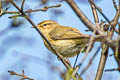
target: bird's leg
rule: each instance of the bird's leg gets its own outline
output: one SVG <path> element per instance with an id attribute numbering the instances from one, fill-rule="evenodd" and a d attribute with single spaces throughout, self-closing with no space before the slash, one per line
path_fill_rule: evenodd
<path id="1" fill-rule="evenodd" d="M 79 52 L 76 57 L 75 62 L 73 68 L 77 67 L 76 66 L 77 60 L 79 56 Z"/>

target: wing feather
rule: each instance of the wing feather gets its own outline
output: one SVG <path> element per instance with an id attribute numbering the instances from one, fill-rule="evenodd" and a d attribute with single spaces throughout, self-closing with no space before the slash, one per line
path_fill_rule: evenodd
<path id="1" fill-rule="evenodd" d="M 52 39 L 59 40 L 72 39 L 74 39 L 83 38 L 81 39 L 86 38 L 84 39 L 91 37 L 88 35 L 80 33 L 80 31 L 74 28 L 70 27 L 60 26 L 62 27 L 59 26 L 57 27 L 55 28 L 57 29 L 55 29 L 51 32 L 50 33 Z"/>

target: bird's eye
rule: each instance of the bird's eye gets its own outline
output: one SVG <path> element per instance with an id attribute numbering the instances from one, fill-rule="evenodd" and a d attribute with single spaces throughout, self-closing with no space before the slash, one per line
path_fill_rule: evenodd
<path id="1" fill-rule="evenodd" d="M 47 24 L 43 24 L 43 26 L 47 26 Z"/>

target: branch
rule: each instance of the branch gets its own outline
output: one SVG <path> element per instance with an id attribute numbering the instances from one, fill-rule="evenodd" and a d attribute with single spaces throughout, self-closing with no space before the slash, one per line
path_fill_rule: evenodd
<path id="1" fill-rule="evenodd" d="M 96 22 L 96 27 L 99 28 L 99 21 L 97 13 L 95 7 L 91 2 L 91 0 L 88 0 L 91 6 L 94 18 L 95 24 Z M 89 47 L 88 45 L 87 49 L 85 53 L 88 54 L 90 51 L 94 43 L 94 41 L 95 37 L 93 36 L 92 35 L 89 41 Z M 95 30 L 94 28 L 93 35 L 95 35 L 97 31 L 96 28 Z"/>
<path id="2" fill-rule="evenodd" d="M 90 0 L 90 1 L 99 12 L 105 19 L 110 25 L 110 21 L 102 11 L 99 7 L 98 8 L 92 0 Z"/>
<path id="3" fill-rule="evenodd" d="M 19 74 L 13 71 L 7 71 L 11 74 L 9 75 L 14 75 L 22 77 L 21 78 L 20 80 L 27 80 L 25 79 L 31 80 L 35 80 L 31 78 L 30 78 L 24 74 L 24 70 L 22 70 L 22 74 Z"/>
<path id="4" fill-rule="evenodd" d="M 76 14 L 83 23 L 92 31 L 94 31 L 96 28 L 96 27 L 84 14 L 80 9 L 79 7 L 78 9 L 78 7 L 74 1 L 75 0 L 66 0 L 66 1 Z M 101 30 L 97 28 L 97 34 L 98 33 L 102 35 L 104 35 L 104 32 Z"/>
<path id="5" fill-rule="evenodd" d="M 99 47 L 95 52 L 93 56 L 90 60 L 87 66 L 81 71 L 80 76 L 82 76 L 88 69 L 92 64 L 93 61 L 99 51 L 101 47 L 99 45 Z"/>
<path id="6" fill-rule="evenodd" d="M 22 1 L 21 10 L 25 9 L 24 8 L 24 6 L 25 0 Z"/>
<path id="7" fill-rule="evenodd" d="M 106 62 L 108 55 L 108 46 L 104 45 L 103 44 L 102 49 L 101 56 L 98 68 L 96 75 L 96 76 L 95 80 L 101 80 L 103 72 Z"/>
<path id="8" fill-rule="evenodd" d="M 103 47 L 102 50 L 101 57 L 99 65 L 96 76 L 95 80 L 101 80 L 103 72 L 105 65 L 108 55 L 108 51 L 109 47 L 106 45 L 101 46 Z M 115 30 L 115 27 L 118 21 L 120 14 L 119 10 L 120 10 L 119 8 L 116 14 L 112 24 L 110 22 L 111 26 L 111 27 L 109 31 L 108 32 L 108 37 L 112 38 L 113 34 Z M 120 7 L 120 6 L 119 5 L 119 7 Z"/>
<path id="9" fill-rule="evenodd" d="M 120 71 L 120 68 L 116 68 L 118 69 L 106 69 L 105 72 L 112 71 Z"/>
<path id="10" fill-rule="evenodd" d="M 80 67 L 82 65 L 82 63 L 84 63 L 84 61 L 86 60 L 87 57 L 89 52 L 90 52 L 91 49 L 91 50 L 94 43 L 95 37 L 94 36 L 91 36 L 90 40 L 89 40 L 88 47 L 87 47 L 87 50 L 85 51 L 85 55 L 79 64 L 78 64 L 78 68 L 77 68 L 79 71 Z M 92 3 L 90 3 L 90 0 L 89 1 L 90 4 L 91 4 L 91 7 L 93 12 L 94 20 L 95 20 L 96 26 L 97 28 L 99 28 L 99 24 L 98 24 L 99 20 L 98 20 L 98 16 L 94 6 Z M 95 35 L 97 31 L 97 29 L 94 29 L 94 31 L 93 31 L 93 35 Z M 82 63 L 81 62 L 82 62 Z"/>
<path id="11" fill-rule="evenodd" d="M 58 4 L 53 6 L 45 6 L 45 7 L 43 7 L 42 9 L 34 9 L 33 11 L 32 9 L 28 9 L 28 10 L 24 11 L 24 13 L 38 12 L 38 11 L 43 11 L 43 12 L 47 11 L 48 9 L 50 9 L 50 8 L 56 8 L 61 6 L 61 4 Z M 20 14 L 20 12 L 19 11 L 4 11 L 4 14 Z M 21 10 L 22 10 L 22 9 Z M 2 11 L 3 12 L 3 11 Z M 1 14 L 1 13 L 0 13 Z M 2 14 L 3 14 L 3 13 Z M 1 16 L 1 15 L 0 15 Z"/>
<path id="12" fill-rule="evenodd" d="M 119 5 L 117 10 L 115 11 L 117 11 L 116 14 L 115 18 L 113 20 L 113 26 L 116 26 L 117 22 L 118 24 L 118 29 L 119 27 L 118 34 L 118 43 L 114 50 L 115 59 L 116 59 L 118 66 L 119 68 L 120 66 L 120 38 L 119 40 L 120 34 L 120 22 L 119 24 L 118 20 L 120 16 L 120 0 L 119 1 Z M 120 70 L 119 71 L 120 73 Z"/>
<path id="13" fill-rule="evenodd" d="M 116 10 L 117 11 L 118 10 L 117 5 L 115 1 L 116 0 L 112 0 L 114 7 Z"/>

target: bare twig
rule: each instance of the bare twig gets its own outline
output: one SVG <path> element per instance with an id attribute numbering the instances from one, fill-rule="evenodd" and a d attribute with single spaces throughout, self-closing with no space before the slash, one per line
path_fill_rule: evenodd
<path id="1" fill-rule="evenodd" d="M 86 53 L 82 60 L 81 61 L 78 65 L 79 68 L 78 71 L 86 59 L 90 50 L 91 50 L 91 48 L 94 42 L 93 43 L 94 37 L 93 35 L 90 39 L 90 42 L 88 47 L 85 53 Z M 95 33 L 97 31 L 92 32 Z"/>
<path id="2" fill-rule="evenodd" d="M 103 44 L 102 49 L 101 57 L 100 60 L 98 68 L 96 75 L 96 76 L 95 80 L 101 80 L 103 72 L 106 62 L 108 55 L 108 46 Z M 101 10 L 101 9 L 96 6 L 92 0 L 90 0 L 91 2 L 95 7 L 107 21 L 110 25 L 111 24 L 110 21 Z M 108 35 L 109 37 L 109 34 L 111 38 L 112 36 L 111 31 Z"/>
<path id="3" fill-rule="evenodd" d="M 103 48 L 100 61 L 99 65 L 96 76 L 95 80 L 101 80 L 103 72 L 105 65 L 108 55 L 108 48 L 110 48 L 106 45 L 101 46 L 103 47 L 102 50 Z M 103 16 L 108 22 L 111 26 L 110 30 L 108 32 L 108 37 L 112 38 L 113 34 L 115 30 L 115 27 L 118 21 L 120 15 L 119 8 L 115 16 L 115 18 L 114 18 L 112 23 L 108 20 L 110 19 L 106 19 L 108 18 L 104 15 L 103 15 L 104 14 L 100 12 L 102 11 L 99 11 Z M 93 4 L 95 5 L 94 2 Z M 96 8 L 99 10 L 97 7 Z M 105 49 L 104 50 L 104 48 L 105 48 Z"/>
<path id="4" fill-rule="evenodd" d="M 119 6 L 115 16 L 113 20 L 112 21 L 111 26 L 114 28 L 118 23 L 118 21 L 120 17 L 120 6 Z"/>
<path id="5" fill-rule="evenodd" d="M 120 71 L 120 68 L 116 68 L 118 69 L 106 69 L 105 72 L 112 71 Z"/>
<path id="6" fill-rule="evenodd" d="M 116 46 L 114 50 L 114 55 L 119 67 L 120 67 L 120 39 L 117 40 L 119 40 L 117 45 Z M 119 26 L 118 18 L 119 20 L 120 14 L 120 3 L 119 6 L 115 16 L 112 23 L 113 29 L 111 29 L 111 32 L 113 32 L 115 28 L 115 27 L 118 23 Z M 118 32 L 118 39 L 120 36 L 120 34 L 119 36 L 120 32 L 119 34 Z M 119 1 L 120 1 L 120 0 L 119 0 Z"/>
<path id="7" fill-rule="evenodd" d="M 115 1 L 116 0 L 112 0 L 114 7 L 116 10 L 117 11 L 118 10 L 117 5 Z"/>
<path id="8" fill-rule="evenodd" d="M 101 34 L 99 35 L 104 35 L 104 32 L 99 29 L 99 30 L 95 28 L 95 24 L 94 26 L 83 13 L 78 7 L 73 0 L 66 0 L 66 1 L 74 11 L 79 18 L 81 21 L 82 19 L 82 21 L 89 29 L 93 31 L 94 30 L 96 29 L 97 33 Z M 105 64 L 107 59 L 108 53 L 108 46 L 104 45 L 103 48 L 104 46 L 102 53 L 100 62 L 98 70 L 99 74 L 97 72 L 96 79 L 96 80 L 100 80 L 102 76 Z M 100 8 L 96 7 L 96 5 L 92 2 L 91 2 L 95 7 L 101 14 L 108 22 L 110 25 L 110 20 L 102 13 Z M 113 35 L 109 33 L 110 34 L 109 38 L 110 37 Z M 77 66 L 81 66 L 81 62 L 80 64 Z M 100 25 L 98 24 L 97 24 L 98 26 Z"/>
<path id="9" fill-rule="evenodd" d="M 25 0 L 22 0 L 21 10 L 25 9 L 24 8 L 24 6 Z"/>
<path id="10" fill-rule="evenodd" d="M 95 24 L 96 22 L 96 27 L 99 28 L 99 21 L 97 13 L 95 7 L 91 2 L 91 0 L 88 0 L 91 6 L 94 18 Z M 86 53 L 85 57 L 84 57 L 82 62 L 84 62 L 85 59 L 86 61 L 86 58 L 94 43 L 94 38 L 95 40 L 94 36 L 92 36 L 91 37 L 89 43 L 89 45 L 85 53 Z M 94 29 L 93 34 L 94 35 L 96 34 L 97 30 L 98 29 Z"/>
<path id="11" fill-rule="evenodd" d="M 46 6 L 41 9 L 37 9 L 31 10 L 33 9 L 27 9 L 29 10 L 24 11 L 24 13 L 28 13 L 41 11 L 46 11 L 51 8 L 56 8 L 61 6 L 61 4 L 56 4 L 58 5 L 50 6 Z M 20 14 L 20 12 L 18 11 L 4 11 L 4 14 Z"/>
<path id="12" fill-rule="evenodd" d="M 95 80 L 101 80 L 103 72 L 106 62 L 108 55 L 108 46 L 104 45 L 103 44 L 102 49 L 101 56 L 98 68 L 96 75 L 96 76 Z"/>
<path id="13" fill-rule="evenodd" d="M 85 51 L 86 54 L 85 55 L 79 64 L 78 67 L 79 68 L 78 70 L 79 70 L 81 65 L 82 65 L 82 63 L 84 63 L 85 60 L 86 60 L 87 57 L 89 52 L 89 53 L 94 43 L 94 40 L 95 39 L 94 36 L 91 36 L 90 40 L 89 40 L 89 44 L 86 51 Z M 93 16 L 94 16 L 94 18 L 97 28 L 99 28 L 99 24 L 98 23 L 99 22 L 97 13 L 95 9 L 94 5 L 91 4 L 92 10 L 93 11 Z M 95 35 L 97 31 L 95 28 L 93 32 L 93 35 Z M 81 62 L 83 62 L 81 63 Z M 90 2 L 90 1 L 89 1 Z"/>
<path id="14" fill-rule="evenodd" d="M 74 11 L 81 21 L 92 31 L 96 29 L 96 27 L 84 14 L 80 9 L 79 7 L 78 9 L 78 7 L 74 1 L 75 0 L 66 0 L 66 1 L 69 5 Z M 97 29 L 97 33 L 98 33 L 102 35 L 104 35 L 104 33 L 101 29 Z"/>
<path id="15" fill-rule="evenodd" d="M 120 67 L 120 38 L 118 42 L 118 43 L 114 51 L 115 58 L 117 62 L 119 69 Z M 118 21 L 118 29 L 119 27 L 118 34 L 118 39 L 120 36 L 120 23 Z M 117 12 L 120 10 L 120 0 L 119 1 L 119 6 Z M 120 15 L 119 14 L 119 16 L 120 16 Z M 120 70 L 119 71 L 120 73 Z"/>
<path id="16" fill-rule="evenodd" d="M 81 71 L 80 76 L 82 76 L 88 69 L 91 65 L 94 59 L 99 51 L 101 47 L 99 45 L 99 47 L 95 52 L 93 56 L 90 60 L 87 66 Z"/>
<path id="17" fill-rule="evenodd" d="M 91 6 L 94 18 L 95 23 L 99 23 L 98 15 L 95 7 L 91 2 L 93 0 L 88 0 Z"/>
<path id="18" fill-rule="evenodd" d="M 17 73 L 13 71 L 7 71 L 11 74 L 9 75 L 14 75 L 22 77 L 21 78 L 21 80 L 27 80 L 25 79 L 31 80 L 35 80 L 31 78 L 30 78 L 24 74 L 24 70 L 22 70 L 22 74 Z"/>
<path id="19" fill-rule="evenodd" d="M 99 7 L 98 8 L 92 0 L 89 1 L 94 5 L 94 6 L 100 13 L 106 20 L 110 25 L 110 21 L 102 11 Z"/>
<path id="20" fill-rule="evenodd" d="M 95 8 L 93 4 L 91 3 L 90 2 L 92 0 L 88 0 L 90 4 L 92 9 L 93 14 L 95 23 L 96 23 L 96 27 L 99 28 L 99 21 L 97 13 Z M 92 47 L 94 43 L 94 36 L 93 36 L 90 38 L 89 44 L 88 48 L 87 46 L 86 54 L 88 54 Z M 93 35 L 94 35 L 96 34 L 97 30 L 95 29 L 94 28 Z"/>
<path id="21" fill-rule="evenodd" d="M 0 13 L 0 17 L 5 14 L 5 12 L 11 7 L 7 7 L 5 10 L 1 9 Z"/>

